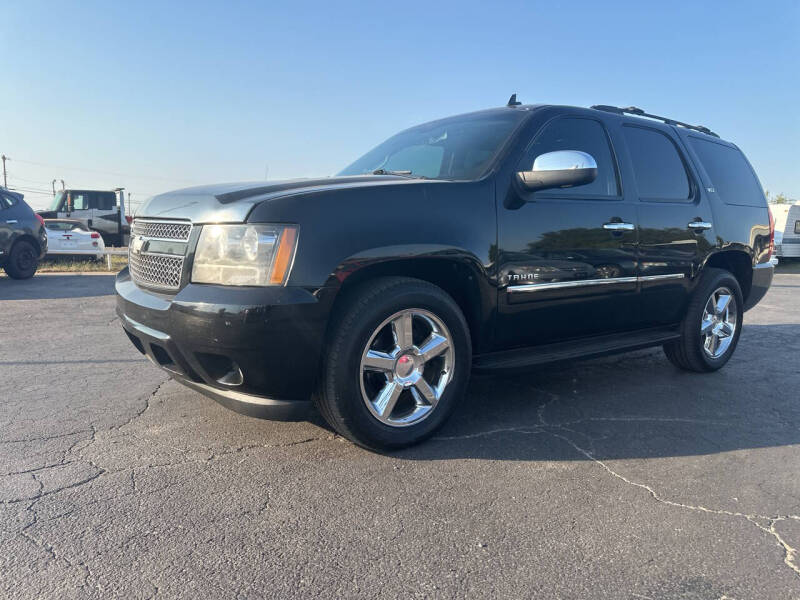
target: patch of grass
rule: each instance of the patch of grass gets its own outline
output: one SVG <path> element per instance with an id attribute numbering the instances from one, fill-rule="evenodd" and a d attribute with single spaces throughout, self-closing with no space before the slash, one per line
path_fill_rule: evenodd
<path id="1" fill-rule="evenodd" d="M 105 256 L 99 261 L 77 257 L 50 257 L 41 261 L 37 271 L 42 273 L 51 272 L 109 272 L 107 260 Z M 116 256 L 111 256 L 111 272 L 118 272 L 127 266 L 127 256 Z"/>

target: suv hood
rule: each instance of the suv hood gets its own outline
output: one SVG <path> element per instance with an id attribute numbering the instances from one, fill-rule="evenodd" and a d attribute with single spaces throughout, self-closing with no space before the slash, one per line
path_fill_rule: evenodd
<path id="1" fill-rule="evenodd" d="M 180 219 L 188 219 L 195 223 L 214 222 L 244 222 L 254 206 L 262 202 L 292 195 L 320 192 L 350 188 L 413 184 L 425 182 L 430 184 L 431 180 L 412 179 L 398 176 L 353 176 L 287 180 L 271 182 L 249 182 L 220 184 L 182 189 L 155 196 L 149 199 L 137 213 L 137 217 Z"/>

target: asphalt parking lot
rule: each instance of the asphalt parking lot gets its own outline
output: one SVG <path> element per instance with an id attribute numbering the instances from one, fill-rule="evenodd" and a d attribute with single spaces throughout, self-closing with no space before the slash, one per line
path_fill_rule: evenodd
<path id="1" fill-rule="evenodd" d="M 765 300 L 746 316 L 740 346 L 726 369 L 706 376 L 675 371 L 658 349 L 517 374 L 474 378 L 466 401 L 436 438 L 419 447 L 386 456 L 368 453 L 334 435 L 319 422 L 279 423 L 242 417 L 171 381 L 137 353 L 124 336 L 113 312 L 112 276 L 42 275 L 24 283 L 0 278 L 0 594 L 3 598 L 174 597 L 487 598 L 800 598 L 800 274 L 779 274 Z"/>

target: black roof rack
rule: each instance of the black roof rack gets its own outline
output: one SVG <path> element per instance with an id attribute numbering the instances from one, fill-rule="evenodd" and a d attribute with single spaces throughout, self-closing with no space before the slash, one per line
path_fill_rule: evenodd
<path id="1" fill-rule="evenodd" d="M 647 113 L 642 109 L 633 106 L 624 108 L 605 105 L 594 105 L 590 108 L 618 114 L 629 114 L 637 116 L 645 117 L 661 121 L 669 125 L 673 125 L 701 132 L 719 138 L 720 136 L 706 127 L 699 125 L 692 125 L 672 119 Z"/>

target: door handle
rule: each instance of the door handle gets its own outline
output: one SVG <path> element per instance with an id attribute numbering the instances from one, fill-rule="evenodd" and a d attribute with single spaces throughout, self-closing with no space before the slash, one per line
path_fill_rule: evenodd
<path id="1" fill-rule="evenodd" d="M 688 223 L 688 228 L 694 230 L 692 231 L 698 232 L 708 230 L 712 228 L 712 223 L 703 221 L 695 221 Z"/>
<path id="2" fill-rule="evenodd" d="M 631 223 L 621 222 L 609 222 L 604 224 L 603 225 L 603 229 L 611 231 L 631 231 L 635 230 L 635 225 Z"/>
<path id="3" fill-rule="evenodd" d="M 9 224 L 17 224 L 18 222 L 18 220 L 14 219 L 9 219 L 11 220 L 6 220 L 6 223 Z"/>

